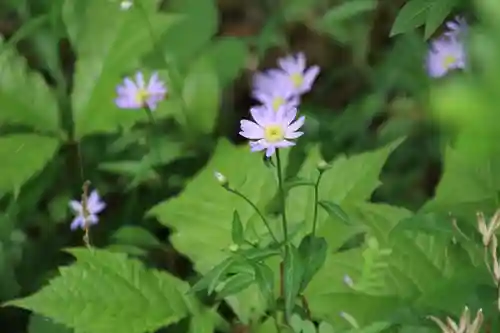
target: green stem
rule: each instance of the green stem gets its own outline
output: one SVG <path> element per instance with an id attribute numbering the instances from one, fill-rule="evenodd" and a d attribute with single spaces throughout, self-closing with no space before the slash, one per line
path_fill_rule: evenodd
<path id="1" fill-rule="evenodd" d="M 283 182 L 283 178 L 281 161 L 279 149 L 276 149 L 276 162 L 278 182 L 279 194 L 280 199 L 281 203 L 282 217 L 282 226 L 284 237 L 284 259 L 280 265 L 280 291 L 281 297 L 285 298 L 285 294 L 288 290 L 285 290 L 284 277 L 284 263 L 289 255 L 288 240 L 288 225 L 286 213 L 286 197 Z M 288 324 L 288 319 L 286 315 L 284 317 L 284 325 Z"/>
<path id="2" fill-rule="evenodd" d="M 281 160 L 280 156 L 279 149 L 276 149 L 277 172 L 278 180 L 279 194 L 281 203 L 282 215 L 282 225 L 284 237 L 285 250 L 288 243 L 288 226 L 286 214 L 286 198 L 284 189 L 283 180 Z"/>
<path id="3" fill-rule="evenodd" d="M 152 150 L 156 148 L 156 157 L 157 161 L 152 160 L 151 165 L 153 167 L 158 164 L 162 164 L 162 156 L 160 148 L 155 144 L 155 133 L 157 129 L 157 124 L 156 120 L 153 115 L 152 111 L 146 106 L 143 108 L 147 115 L 150 123 L 151 129 L 152 129 L 149 134 L 149 143 L 151 147 Z M 157 147 L 152 147 L 155 146 Z"/>
<path id="4" fill-rule="evenodd" d="M 229 187 L 225 187 L 225 189 L 229 192 L 234 194 L 241 198 L 245 201 L 252 207 L 262 220 L 269 232 L 274 241 L 277 245 L 280 244 L 278 240 L 274 234 L 271 228 L 269 223 L 263 214 L 255 204 L 249 199 L 244 195 L 238 191 L 230 188 Z"/>
<path id="5" fill-rule="evenodd" d="M 314 237 L 316 232 L 317 226 L 318 206 L 319 206 L 318 201 L 319 203 L 319 186 L 321 178 L 322 178 L 323 172 L 320 172 L 320 173 L 315 183 L 314 188 L 314 208 L 313 217 L 312 236 Z"/>

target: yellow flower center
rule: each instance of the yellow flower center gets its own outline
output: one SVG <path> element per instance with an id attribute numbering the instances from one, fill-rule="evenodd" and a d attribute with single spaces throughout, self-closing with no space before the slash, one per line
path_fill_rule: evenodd
<path id="1" fill-rule="evenodd" d="M 278 111 L 279 108 L 284 104 L 285 100 L 281 97 L 275 97 L 272 103 L 272 107 L 274 111 Z"/>
<path id="2" fill-rule="evenodd" d="M 297 88 L 301 87 L 304 81 L 304 78 L 302 74 L 300 73 L 294 73 L 290 75 L 290 78 L 295 88 Z"/>
<path id="3" fill-rule="evenodd" d="M 285 132 L 282 126 L 278 125 L 269 125 L 265 127 L 264 132 L 264 137 L 267 142 L 271 143 L 275 143 L 283 140 L 284 138 Z"/>
<path id="4" fill-rule="evenodd" d="M 452 55 L 448 55 L 444 57 L 443 62 L 443 66 L 446 68 L 448 68 L 454 64 L 457 60 L 458 59 L 454 56 Z"/>
<path id="5" fill-rule="evenodd" d="M 136 97 L 137 102 L 141 104 L 145 104 L 147 100 L 150 96 L 150 93 L 145 89 L 143 88 L 141 88 L 137 90 Z"/>

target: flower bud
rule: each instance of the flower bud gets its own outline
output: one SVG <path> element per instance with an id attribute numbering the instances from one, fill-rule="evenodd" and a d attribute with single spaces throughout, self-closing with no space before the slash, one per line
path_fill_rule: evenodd
<path id="1" fill-rule="evenodd" d="M 221 173 L 216 171 L 215 173 L 214 171 L 214 176 L 219 184 L 224 187 L 226 187 L 228 185 L 228 181 L 226 177 Z"/>
<path id="2" fill-rule="evenodd" d="M 343 280 L 344 284 L 346 284 L 348 286 L 352 288 L 354 285 L 354 283 L 352 279 L 349 275 L 345 274 Z"/>
<path id="3" fill-rule="evenodd" d="M 317 163 L 317 168 L 319 172 L 323 172 L 330 168 L 330 166 L 326 161 L 322 160 Z"/>
<path id="4" fill-rule="evenodd" d="M 121 0 L 120 6 L 121 10 L 127 10 L 131 8 L 133 4 L 133 2 L 129 0 L 123 0 L 122 2 Z"/>

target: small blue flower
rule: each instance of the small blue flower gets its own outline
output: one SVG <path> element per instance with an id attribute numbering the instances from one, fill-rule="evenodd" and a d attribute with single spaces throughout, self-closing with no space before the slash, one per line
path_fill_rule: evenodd
<path id="1" fill-rule="evenodd" d="M 450 30 L 444 33 L 448 36 L 451 37 L 462 37 L 466 33 L 468 29 L 468 25 L 465 19 L 466 18 L 464 18 L 460 16 L 456 16 L 453 20 L 446 22 L 446 27 Z"/>
<path id="2" fill-rule="evenodd" d="M 123 80 L 123 83 L 116 88 L 118 96 L 115 101 L 116 105 L 120 108 L 125 109 L 138 109 L 147 107 L 151 110 L 155 110 L 158 103 L 164 99 L 167 93 L 167 89 L 164 83 L 159 78 L 157 73 L 153 74 L 146 85 L 142 72 L 137 72 L 135 76 L 135 83 L 131 78 L 127 77 Z"/>
<path id="3" fill-rule="evenodd" d="M 281 69 L 286 73 L 288 78 L 292 84 L 294 91 L 295 95 L 300 95 L 310 91 L 314 82 L 320 71 L 319 66 L 312 66 L 306 69 L 306 58 L 304 53 L 300 52 L 295 55 L 293 55 L 278 59 L 278 63 Z"/>
<path id="4" fill-rule="evenodd" d="M 97 214 L 101 212 L 106 206 L 106 205 L 101 199 L 97 191 L 93 190 L 87 200 L 87 204 L 86 209 L 88 213 L 87 222 L 90 225 L 94 225 L 98 223 L 98 218 Z M 84 216 L 83 207 L 81 202 L 75 200 L 71 200 L 69 203 L 70 208 L 72 209 L 76 216 L 73 220 L 70 226 L 71 230 L 76 230 L 79 226 L 81 229 L 85 229 L 86 224 Z"/>
<path id="5" fill-rule="evenodd" d="M 266 157 L 271 157 L 278 148 L 284 148 L 292 146 L 296 144 L 291 140 L 296 139 L 303 135 L 303 132 L 298 131 L 304 123 L 306 117 L 302 116 L 296 120 L 297 110 L 295 109 L 288 110 L 284 107 L 279 108 L 277 112 L 265 106 L 250 109 L 253 121 L 245 120 L 241 120 L 240 125 L 240 135 L 250 140 L 251 152 L 261 151 L 266 150 Z"/>
<path id="6" fill-rule="evenodd" d="M 427 57 L 427 68 L 428 74 L 432 77 L 441 77 L 448 73 L 451 70 L 465 68 L 466 64 L 465 60 L 466 56 L 463 43 L 455 37 L 445 37 L 447 36 L 436 39 L 432 42 Z"/>
<path id="7" fill-rule="evenodd" d="M 290 109 L 298 107 L 300 100 L 299 96 L 295 94 L 294 88 L 286 73 L 278 70 L 270 70 L 264 73 L 259 73 L 254 76 L 253 85 L 253 97 L 264 105 L 273 109 L 276 113 L 279 108 L 283 106 L 288 109 Z"/>

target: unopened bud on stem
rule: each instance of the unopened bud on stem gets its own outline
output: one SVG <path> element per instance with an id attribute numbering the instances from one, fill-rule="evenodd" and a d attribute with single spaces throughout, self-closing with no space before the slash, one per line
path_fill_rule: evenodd
<path id="1" fill-rule="evenodd" d="M 322 160 L 318 162 L 317 167 L 317 168 L 319 172 L 323 172 L 330 168 L 330 166 L 326 161 Z"/>
<path id="2" fill-rule="evenodd" d="M 214 176 L 219 184 L 224 187 L 226 187 L 228 185 L 228 181 L 227 179 L 222 173 L 218 172 L 214 172 Z"/>

